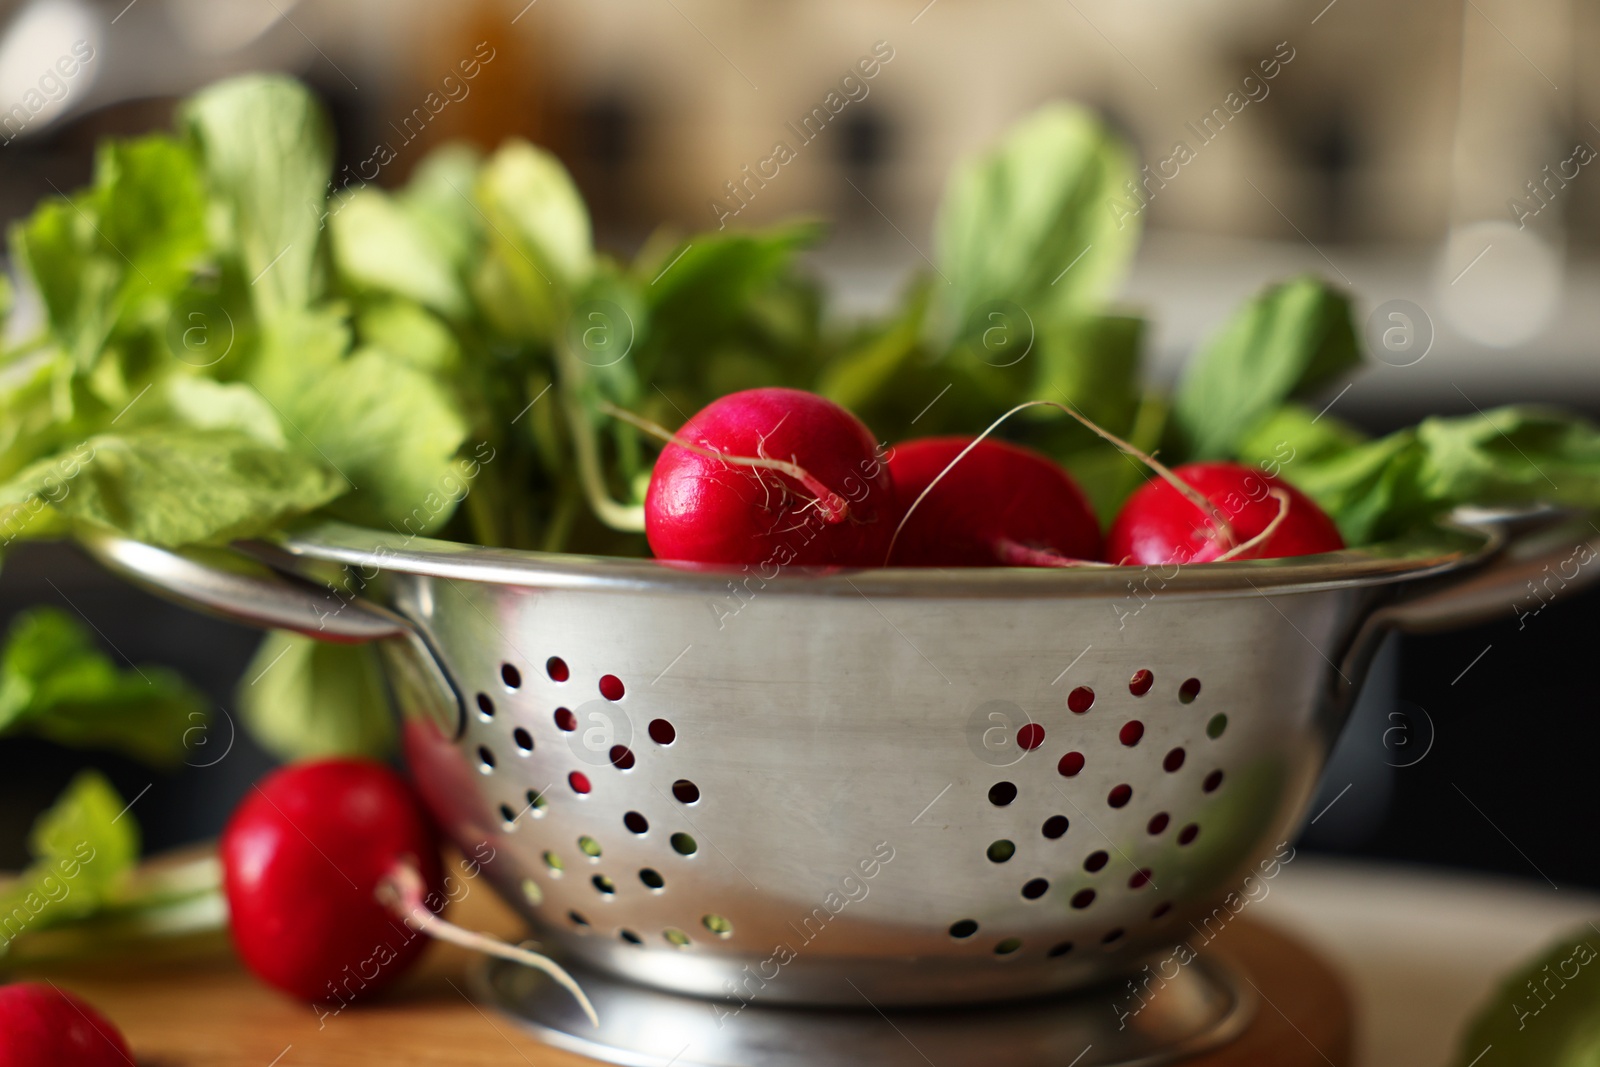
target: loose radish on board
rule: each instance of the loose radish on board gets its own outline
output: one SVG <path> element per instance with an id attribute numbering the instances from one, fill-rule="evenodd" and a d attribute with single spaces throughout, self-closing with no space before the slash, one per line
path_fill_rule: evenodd
<path id="1" fill-rule="evenodd" d="M 1108 530 L 1104 559 L 1110 562 L 1138 565 L 1209 562 L 1221 559 L 1290 557 L 1333 551 L 1346 547 L 1334 523 L 1310 498 L 1283 480 L 1257 468 L 1226 462 L 1204 462 L 1177 467 L 1170 473 L 1211 504 L 1210 514 L 1168 480 L 1153 478 L 1130 496 Z"/>
<path id="2" fill-rule="evenodd" d="M 896 444 L 888 462 L 901 503 L 906 509 L 921 500 L 899 531 L 887 564 L 905 566 L 1059 566 L 1099 559 L 1100 530 L 1087 501 L 1072 477 L 1054 461 L 1031 449 L 991 439 L 983 440 L 950 466 L 973 441 L 971 437 L 937 437 Z"/>
<path id="3" fill-rule="evenodd" d="M 543 956 L 456 927 L 436 917 L 445 900 L 438 838 L 405 781 L 383 765 L 366 760 L 330 759 L 285 767 L 262 780 L 234 812 L 219 841 L 232 936 L 240 957 L 258 977 L 293 996 L 314 1002 L 320 1018 L 391 983 L 413 963 L 431 938 L 446 940 L 541 969 L 573 993 L 593 1021 L 593 1008 L 567 973 Z"/>
<path id="4" fill-rule="evenodd" d="M 816 394 L 784 388 L 761 388 L 730 394 L 707 405 L 676 433 L 657 459 L 646 496 L 646 533 L 653 555 L 664 560 L 727 564 L 872 566 L 881 564 L 894 527 L 895 503 L 891 476 L 868 429 L 847 410 Z"/>
<path id="5" fill-rule="evenodd" d="M 135 1062 L 127 1044 L 115 1026 L 84 1000 L 49 983 L 25 982 L 0 986 L 0 1067 L 128 1067 Z"/>

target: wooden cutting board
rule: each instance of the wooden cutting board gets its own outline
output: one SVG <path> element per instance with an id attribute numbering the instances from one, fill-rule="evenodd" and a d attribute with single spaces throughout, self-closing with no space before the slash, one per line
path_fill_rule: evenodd
<path id="1" fill-rule="evenodd" d="M 476 959 L 443 944 L 431 949 L 420 969 L 382 1000 L 319 1022 L 309 1007 L 293 1003 L 255 981 L 224 955 L 205 962 L 51 974 L 52 981 L 89 999 L 123 1029 L 142 1067 L 484 1067 L 517 1064 L 529 1067 L 594 1067 L 593 1061 L 547 1047 L 520 1032 L 513 1022 L 468 1000 L 463 975 Z M 1228 1048 L 1187 1062 L 1190 1067 L 1344 1067 L 1351 1061 L 1351 1009 L 1346 993 L 1328 965 L 1296 941 L 1266 925 L 1241 917 L 1227 927 L 1207 949 L 1240 964 L 1263 1000 L 1249 1031 Z M 489 893 L 473 893 L 458 905 L 455 919 L 474 928 L 515 933 L 518 920 Z"/>

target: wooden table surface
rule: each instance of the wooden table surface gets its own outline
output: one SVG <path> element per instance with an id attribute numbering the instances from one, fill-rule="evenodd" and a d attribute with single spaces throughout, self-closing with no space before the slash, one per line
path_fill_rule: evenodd
<path id="1" fill-rule="evenodd" d="M 142 1067 L 481 1067 L 516 1064 L 532 1067 L 592 1067 L 592 1061 L 539 1044 L 506 1018 L 469 1000 L 463 975 L 477 960 L 452 946 L 435 945 L 417 970 L 383 998 L 319 1022 L 311 1007 L 294 1002 L 257 983 L 224 953 L 204 961 L 51 974 L 51 980 L 90 999 L 123 1029 Z M 1244 917 L 1232 923 L 1208 950 L 1244 964 L 1265 999 L 1248 1033 L 1228 1049 L 1189 1062 L 1192 1067 L 1232 1067 L 1243 1063 L 1271 1067 L 1346 1067 L 1351 1042 L 1348 997 L 1325 963 L 1274 929 Z M 473 893 L 451 917 L 475 928 L 512 933 L 518 928 L 510 912 L 488 893 Z"/>

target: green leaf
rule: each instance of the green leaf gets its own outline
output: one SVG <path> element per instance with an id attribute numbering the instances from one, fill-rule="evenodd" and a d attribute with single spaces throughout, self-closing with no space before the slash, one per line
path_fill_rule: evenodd
<path id="1" fill-rule="evenodd" d="M 395 196 L 415 224 L 425 230 L 434 246 L 440 248 L 450 266 L 464 277 L 483 244 L 484 220 L 472 199 L 483 163 L 482 154 L 474 146 L 450 142 L 432 151 L 419 162 L 407 184 Z"/>
<path id="2" fill-rule="evenodd" d="M 419 370 L 435 374 L 453 374 L 461 364 L 462 348 L 448 326 L 437 316 L 418 304 L 407 299 L 392 299 L 375 302 L 361 309 L 357 322 L 357 332 L 363 344 L 381 349 Z"/>
<path id="3" fill-rule="evenodd" d="M 371 646 L 327 643 L 291 633 L 271 632 L 263 640 L 251 665 L 242 676 L 236 695 L 244 724 L 262 748 L 285 760 L 337 755 L 364 755 L 382 759 L 394 747 L 393 721 L 380 667 Z"/>
<path id="4" fill-rule="evenodd" d="M 18 936 L 66 924 L 95 912 L 116 897 L 138 859 L 139 839 L 137 820 L 126 813 L 124 802 L 105 778 L 96 771 L 82 771 L 71 782 L 51 808 L 36 820 L 28 841 L 35 860 L 19 876 L 0 887 L 0 954 L 4 954 Z"/>
<path id="5" fill-rule="evenodd" d="M 74 618 L 53 608 L 37 608 L 19 615 L 12 623 L 0 654 L 0 735 L 29 733 L 64 745 L 115 749 L 157 767 L 171 767 L 181 762 L 191 730 L 204 729 L 207 719 L 205 698 L 174 672 L 148 664 L 123 670 L 99 649 L 89 631 Z"/>
<path id="6" fill-rule="evenodd" d="M 246 383 L 221 383 L 207 378 L 175 375 L 164 383 L 163 392 L 166 408 L 163 414 L 193 428 L 209 430 L 237 430 L 270 447 L 284 449 L 287 443 L 278 415 L 262 395 Z"/>
<path id="7" fill-rule="evenodd" d="M 176 292 L 186 281 L 209 244 L 205 221 L 205 202 L 198 163 L 191 147 L 167 135 L 155 135 L 129 141 L 105 141 L 96 156 L 95 189 L 101 234 L 115 256 L 124 259 L 128 271 L 124 284 L 136 298 L 144 290 L 166 295 Z"/>
<path id="8" fill-rule="evenodd" d="M 317 460 L 274 448 L 235 430 L 154 429 L 93 437 L 73 449 L 35 463 L 0 486 L 0 530 L 35 536 L 65 532 L 75 524 L 114 530 L 139 541 L 164 546 L 224 542 L 273 529 L 287 519 L 319 507 L 345 492 L 344 480 Z"/>
<path id="9" fill-rule="evenodd" d="M 280 75 L 249 74 L 219 82 L 190 98 L 180 113 L 181 121 L 199 146 L 210 193 L 219 206 L 230 248 L 249 287 L 259 316 L 266 320 L 307 307 L 317 289 L 314 276 L 333 151 L 329 122 L 314 95 L 297 81 Z"/>
<path id="10" fill-rule="evenodd" d="M 1246 303 L 1191 359 L 1175 396 L 1172 424 L 1174 458 L 1202 460 L 1231 457 L 1237 442 L 1259 422 L 1289 399 L 1302 396 L 1359 365 L 1360 357 L 1348 297 L 1309 275 L 1270 287 Z"/>
<path id="11" fill-rule="evenodd" d="M 467 312 L 467 297 L 457 276 L 449 266 L 447 251 L 392 198 L 377 189 L 363 188 L 348 195 L 330 217 L 333 258 L 343 279 L 355 288 L 403 295 L 447 315 L 460 316 Z"/>
<path id="12" fill-rule="evenodd" d="M 29 218 L 11 228 L 12 250 L 38 291 L 52 333 L 80 368 L 91 366 L 116 321 L 116 297 L 124 272 L 100 244 L 92 199 L 81 194 L 71 199 L 55 199 L 42 202 Z"/>
<path id="13" fill-rule="evenodd" d="M 455 456 L 467 436 L 467 425 L 434 378 L 377 349 L 368 348 L 339 363 L 308 383 L 285 411 L 295 434 L 290 443 L 347 477 L 352 491 L 327 509 L 338 518 L 379 528 L 403 528 L 408 533 L 430 533 L 454 512 L 462 485 Z"/>
<path id="14" fill-rule="evenodd" d="M 1039 320 L 1096 306 L 1117 288 L 1136 248 L 1140 229 L 1138 217 L 1114 209 L 1137 174 L 1129 149 L 1088 110 L 1058 102 L 1039 109 L 1012 127 L 994 150 L 958 164 L 950 179 L 936 219 L 936 260 L 948 285 L 936 291 L 945 310 L 943 328 L 952 337 L 993 301 L 1018 304 Z"/>
<path id="15" fill-rule="evenodd" d="M 1600 1062 L 1600 954 L 1596 949 L 1600 942 L 1591 923 L 1574 929 L 1503 980 L 1462 1037 L 1454 1063 L 1459 1067 L 1590 1067 Z"/>

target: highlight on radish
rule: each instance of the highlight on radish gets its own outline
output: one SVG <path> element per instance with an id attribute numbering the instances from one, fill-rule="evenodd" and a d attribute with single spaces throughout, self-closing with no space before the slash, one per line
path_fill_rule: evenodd
<path id="1" fill-rule="evenodd" d="M 1261 559 L 1308 555 L 1339 550 L 1346 546 L 1335 524 L 1310 498 L 1283 479 L 1258 468 L 1227 462 L 1207 462 L 1182 465 L 1171 472 L 1191 493 L 1163 478 L 1154 478 L 1130 495 L 1107 532 L 1105 557 L 1108 562 L 1138 565 L 1184 564 L 1241 559 Z"/>
<path id="2" fill-rule="evenodd" d="M 890 472 L 869 430 L 849 411 L 818 395 L 788 388 L 760 388 L 730 394 L 708 404 L 673 435 L 655 463 L 645 500 L 645 530 L 651 550 L 658 559 L 713 564 L 743 564 L 873 566 L 881 564 L 894 526 L 895 496 Z M 612 413 L 657 432 L 644 421 L 613 409 Z"/>
<path id="3" fill-rule="evenodd" d="M 905 512 L 886 563 L 898 566 L 1070 566 L 1099 559 L 1100 529 L 1084 494 L 1067 470 L 1037 451 L 998 440 L 954 436 L 920 439 L 896 445 L 888 463 Z"/>
<path id="4" fill-rule="evenodd" d="M 437 835 L 407 783 L 382 764 L 362 759 L 329 759 L 287 766 L 263 779 L 233 813 L 219 843 L 232 938 L 241 959 L 259 978 L 294 997 L 312 1002 L 323 1020 L 392 983 L 414 964 L 431 938 L 445 940 L 542 970 L 574 995 L 593 1022 L 596 1017 L 590 1001 L 561 967 L 542 955 L 450 924 L 439 917 L 447 898 Z"/>

